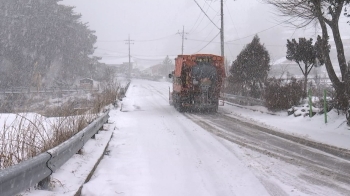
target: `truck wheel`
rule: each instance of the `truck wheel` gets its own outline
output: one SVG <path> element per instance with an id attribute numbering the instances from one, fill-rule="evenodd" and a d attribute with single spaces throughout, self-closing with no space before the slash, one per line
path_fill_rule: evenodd
<path id="1" fill-rule="evenodd" d="M 210 112 L 215 113 L 217 113 L 218 109 L 218 104 L 216 104 L 215 107 L 213 107 L 210 111 Z"/>
<path id="2" fill-rule="evenodd" d="M 181 102 L 178 102 L 178 111 L 180 112 L 184 112 L 184 108 Z"/>

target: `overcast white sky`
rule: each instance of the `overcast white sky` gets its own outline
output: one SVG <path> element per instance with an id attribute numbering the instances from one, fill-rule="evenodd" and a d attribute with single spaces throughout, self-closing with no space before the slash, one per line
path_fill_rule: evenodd
<path id="1" fill-rule="evenodd" d="M 172 57 L 181 54 L 181 35 L 175 33 L 185 28 L 186 36 L 184 54 L 203 53 L 211 53 L 220 55 L 220 36 L 216 37 L 213 42 L 203 49 L 202 48 L 220 32 L 202 12 L 195 2 L 195 0 L 63 0 L 63 4 L 74 6 L 76 7 L 75 11 L 82 14 L 82 20 L 89 23 L 90 29 L 95 30 L 98 37 L 96 55 L 103 56 L 105 61 L 116 59 L 125 58 L 128 54 L 128 46 L 124 40 L 128 39 L 128 34 L 133 41 L 131 48 L 131 54 L 138 62 L 138 66 L 142 67 L 142 64 L 161 62 L 167 54 Z M 230 60 L 234 60 L 245 44 L 250 42 L 255 34 L 259 36 L 269 51 L 272 60 L 277 60 L 285 55 L 286 47 L 286 39 L 301 37 L 313 37 L 317 33 L 312 26 L 307 30 L 300 30 L 296 31 L 291 27 L 287 27 L 285 24 L 279 25 L 282 21 L 289 18 L 281 18 L 276 16 L 277 11 L 272 7 L 266 4 L 261 0 L 224 0 L 225 32 L 225 56 Z M 220 0 L 196 0 L 218 27 L 220 27 Z M 345 31 L 349 32 L 350 29 L 347 24 Z M 148 61 L 148 59 L 153 59 L 153 61 Z"/>

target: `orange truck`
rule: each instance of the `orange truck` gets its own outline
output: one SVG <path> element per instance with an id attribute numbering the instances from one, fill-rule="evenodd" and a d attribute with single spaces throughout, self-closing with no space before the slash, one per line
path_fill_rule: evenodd
<path id="1" fill-rule="evenodd" d="M 179 112 L 188 111 L 216 112 L 218 108 L 219 104 L 220 91 L 223 84 L 223 80 L 225 76 L 224 58 L 223 57 L 211 54 L 196 54 L 192 55 L 178 55 L 175 59 L 175 69 L 169 76 L 169 78 L 173 78 L 173 91 L 169 93 L 169 101 Z"/>

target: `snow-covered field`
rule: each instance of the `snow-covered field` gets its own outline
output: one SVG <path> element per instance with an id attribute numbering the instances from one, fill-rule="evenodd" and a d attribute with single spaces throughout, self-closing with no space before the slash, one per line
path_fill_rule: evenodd
<path id="1" fill-rule="evenodd" d="M 270 195 L 272 186 L 268 184 L 274 181 L 273 175 L 282 176 L 266 167 L 266 163 L 280 165 L 282 172 L 285 165 L 280 161 L 270 161 L 267 157 L 253 153 L 249 154 L 245 153 L 236 145 L 225 142 L 203 129 L 180 113 L 168 104 L 168 89 L 172 84 L 165 82 L 155 82 L 140 80 L 133 80 L 123 101 L 121 109 L 110 110 L 110 122 L 108 130 L 114 134 L 109 144 L 108 153 L 103 158 L 89 182 L 85 184 L 82 190 L 82 195 L 177 195 Z M 262 107 L 249 107 L 243 108 L 226 104 L 220 108 L 219 112 L 234 116 L 250 122 L 260 124 L 287 133 L 344 148 L 350 149 L 350 133 L 346 125 L 344 116 L 339 116 L 334 112 L 329 113 L 328 123 L 324 124 L 324 116 L 316 116 L 312 118 L 287 116 L 287 112 L 281 112 L 274 115 L 268 114 L 266 109 Z M 75 180 L 86 176 L 91 165 L 87 158 L 95 155 L 94 145 L 98 146 L 102 144 L 89 144 L 85 154 L 74 157 L 57 172 L 52 175 L 57 182 L 53 191 L 31 191 L 25 195 L 74 195 L 74 188 L 68 187 L 79 187 L 75 184 L 84 180 Z M 282 189 L 281 193 L 290 193 L 287 195 L 309 195 L 293 187 L 281 184 Z M 302 173 L 301 169 L 295 168 L 283 175 L 297 174 Z M 271 182 L 261 181 L 259 175 L 270 175 Z M 100 137 L 107 141 L 109 136 L 103 133 Z M 294 184 L 303 184 L 303 180 L 296 179 Z M 333 192 L 331 191 L 321 192 L 323 196 Z M 72 170 L 72 164 L 79 165 Z M 277 196 L 280 190 L 273 190 Z M 246 165 L 247 161 L 251 160 L 251 164 Z M 262 168 L 258 169 L 260 162 Z M 261 162 L 252 161 L 257 159 Z M 255 170 L 259 170 L 258 175 Z"/>

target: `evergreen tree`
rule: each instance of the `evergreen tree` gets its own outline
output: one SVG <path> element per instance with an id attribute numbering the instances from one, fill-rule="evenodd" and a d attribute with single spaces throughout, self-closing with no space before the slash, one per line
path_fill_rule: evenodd
<path id="1" fill-rule="evenodd" d="M 322 53 L 319 47 L 320 47 L 320 42 L 321 38 L 319 35 L 316 42 L 314 46 L 311 37 L 308 41 L 306 38 L 299 38 L 299 43 L 294 39 L 291 40 L 293 41 L 287 40 L 287 51 L 286 58 L 297 63 L 304 77 L 304 94 L 306 97 L 307 89 L 307 84 L 308 76 L 310 72 L 314 66 L 319 66 L 324 64 L 324 61 Z M 304 65 L 304 69 L 301 65 L 302 62 Z"/>
<path id="2" fill-rule="evenodd" d="M 2 0 L 0 3 L 0 28 L 2 31 L 0 34 L 0 60 L 8 62 L 11 66 L 6 70 L 7 74 L 7 78 L 1 80 L 1 85 L 5 87 L 14 86 L 34 86 L 39 85 L 43 79 L 52 77 L 46 75 L 54 61 L 59 61 L 62 66 L 57 70 L 61 73 L 55 74 L 65 80 L 72 80 L 76 74 L 85 73 L 84 66 L 88 64 L 91 60 L 89 56 L 93 54 L 94 48 L 93 46 L 97 39 L 93 31 L 89 30 L 87 25 L 80 21 L 81 15 L 73 13 L 73 7 L 70 7 L 58 4 L 59 0 L 53 0 L 49 1 L 45 0 Z"/>
<path id="3" fill-rule="evenodd" d="M 238 56 L 236 60 L 232 63 L 232 67 L 230 69 L 231 76 L 229 77 L 229 81 L 231 85 L 235 85 L 239 84 L 241 87 L 241 94 L 250 96 L 260 98 L 263 89 L 263 85 L 268 76 L 268 72 L 270 68 L 270 58 L 269 54 L 264 45 L 260 44 L 260 38 L 256 35 L 253 39 L 251 43 L 244 47 L 244 48 Z"/>
<path id="4" fill-rule="evenodd" d="M 164 75 L 168 75 L 172 70 L 173 72 L 174 66 L 174 65 L 172 61 L 169 57 L 168 54 L 163 61 L 162 64 L 163 66 L 162 73 L 164 73 Z"/>

